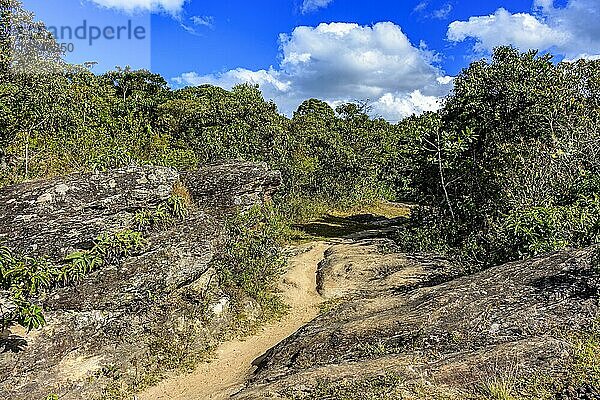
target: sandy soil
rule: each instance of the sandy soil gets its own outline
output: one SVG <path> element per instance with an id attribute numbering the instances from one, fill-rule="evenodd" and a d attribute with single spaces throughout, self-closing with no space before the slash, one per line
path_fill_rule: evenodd
<path id="1" fill-rule="evenodd" d="M 331 245 L 323 242 L 315 242 L 308 245 L 309 250 L 289 259 L 289 270 L 284 276 L 281 283 L 282 297 L 291 308 L 281 320 L 266 326 L 254 336 L 241 340 L 237 340 L 224 343 L 217 349 L 215 361 L 200 365 L 193 373 L 168 379 L 138 395 L 137 400 L 211 400 L 226 399 L 244 387 L 246 380 L 254 371 L 253 361 L 314 318 L 318 313 L 317 305 L 323 301 L 316 291 L 316 273 L 317 265 L 323 258 L 325 252 Z"/>

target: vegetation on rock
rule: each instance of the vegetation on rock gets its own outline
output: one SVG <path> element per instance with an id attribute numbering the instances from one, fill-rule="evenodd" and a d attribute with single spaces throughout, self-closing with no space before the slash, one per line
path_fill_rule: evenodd
<path id="1" fill-rule="evenodd" d="M 275 294 L 279 277 L 284 272 L 285 260 L 282 249 L 285 238 L 285 226 L 273 207 L 268 205 L 257 205 L 246 212 L 238 214 L 228 222 L 228 232 L 224 250 L 215 261 L 215 266 L 219 274 L 219 282 L 232 296 L 236 300 L 243 300 L 244 296 L 249 296 L 257 301 L 263 307 L 265 314 L 278 315 L 285 307 Z"/>
<path id="2" fill-rule="evenodd" d="M 124 229 L 114 232 L 107 232 L 98 236 L 89 250 L 76 251 L 65 256 L 61 263 L 53 263 L 46 257 L 32 257 L 25 255 L 18 255 L 6 246 L 0 246 L 0 288 L 8 294 L 7 302 L 15 306 L 11 309 L 7 310 L 0 309 L 0 328 L 5 329 L 16 323 L 21 325 L 29 330 L 39 328 L 46 323 L 41 307 L 32 301 L 43 291 L 49 291 L 55 287 L 76 284 L 88 274 L 104 266 L 114 264 L 120 260 L 143 250 L 147 243 L 142 232 L 153 227 L 162 226 L 186 215 L 189 200 L 181 194 L 174 194 L 154 209 L 138 211 L 134 217 L 134 224 L 138 230 Z"/>

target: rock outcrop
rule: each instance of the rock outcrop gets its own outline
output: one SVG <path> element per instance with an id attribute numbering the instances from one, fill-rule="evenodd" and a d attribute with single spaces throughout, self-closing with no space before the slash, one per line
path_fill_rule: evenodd
<path id="1" fill-rule="evenodd" d="M 147 243 L 144 250 L 94 272 L 75 285 L 69 285 L 42 294 L 38 300 L 43 306 L 47 323 L 43 329 L 27 333 L 15 328 L 1 334 L 0 345 L 0 398 L 16 400 L 43 399 L 52 392 L 64 399 L 91 399 L 99 397 L 103 388 L 108 399 L 112 390 L 119 391 L 118 382 L 126 381 L 141 385 L 152 381 L 160 368 L 177 366 L 186 360 L 188 353 L 198 353 L 216 343 L 233 317 L 226 298 L 219 288 L 211 262 L 219 252 L 225 234 L 224 218 L 238 210 L 247 208 L 271 196 L 279 184 L 281 176 L 261 164 L 231 163 L 204 167 L 197 171 L 181 173 L 168 168 L 136 167 L 102 173 L 76 174 L 45 181 L 31 182 L 0 189 L 0 242 L 20 254 L 58 261 L 72 252 L 89 249 L 100 234 L 130 227 L 136 211 L 153 209 L 170 197 L 174 187 L 183 185 L 193 199 L 187 217 L 163 228 L 149 230 L 146 235 Z M 248 315 L 259 311 L 250 301 L 247 306 Z"/>
<path id="2" fill-rule="evenodd" d="M 497 398 L 479 391 L 488 385 L 501 384 L 515 388 L 524 382 L 549 382 L 559 388 L 573 362 L 573 339 L 593 326 L 598 317 L 600 281 L 597 248 L 564 251 L 544 257 L 502 265 L 468 276 L 460 276 L 460 269 L 445 260 L 409 256 L 397 252 L 393 244 L 384 239 L 333 245 L 319 268 L 319 291 L 327 298 L 343 297 L 331 310 L 321 315 L 256 361 L 258 368 L 247 389 L 237 395 L 236 399 L 390 398 L 433 398 L 438 399 Z M 350 394 L 322 388 L 328 385 L 385 380 L 390 373 L 399 387 L 386 387 L 389 395 L 356 392 L 358 387 L 373 388 L 373 383 L 352 387 Z"/>
<path id="3" fill-rule="evenodd" d="M 320 263 L 317 273 L 317 289 L 323 298 L 328 300 L 332 299 L 350 297 L 373 297 L 382 292 L 405 292 L 423 286 L 431 286 L 451 279 L 461 274 L 461 268 L 445 259 L 432 256 L 427 257 L 403 254 L 391 239 L 365 239 L 334 245 L 326 252 L 324 261 Z"/>

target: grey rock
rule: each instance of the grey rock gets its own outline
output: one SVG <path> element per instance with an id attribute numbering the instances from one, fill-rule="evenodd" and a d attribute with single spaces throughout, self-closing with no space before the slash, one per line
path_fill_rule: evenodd
<path id="1" fill-rule="evenodd" d="M 265 164 L 240 163 L 225 163 L 203 167 L 197 170 L 182 173 L 182 181 L 189 189 L 195 200 L 204 207 L 215 208 L 228 208 L 233 207 L 245 209 L 269 199 L 281 183 L 281 174 L 276 171 L 269 171 Z M 231 174 L 230 170 L 235 170 L 237 174 Z"/>
<path id="2" fill-rule="evenodd" d="M 146 208 L 153 208 L 170 196 L 174 184 L 180 175 L 172 169 L 152 167 L 133 167 L 107 173 L 76 174 L 44 181 L 29 182 L 0 189 L 0 239 L 4 244 L 25 254 L 39 256 L 59 257 L 74 250 L 87 248 L 100 233 L 125 227 L 135 211 Z"/>
<path id="3" fill-rule="evenodd" d="M 2 334 L 4 349 L 18 349 L 0 353 L 0 398 L 16 400 L 44 399 L 49 393 L 55 393 L 66 399 L 98 398 L 103 387 L 113 384 L 115 375 L 122 377 L 122 381 L 135 382 L 161 372 L 159 365 L 179 362 L 180 353 L 200 353 L 220 340 L 226 328 L 235 322 L 229 306 L 220 300 L 225 298 L 212 263 L 225 238 L 225 217 L 261 202 L 274 193 L 280 180 L 279 173 L 271 171 L 264 164 L 229 163 L 205 167 L 198 171 L 181 173 L 168 168 L 152 167 L 136 167 L 100 173 L 70 175 L 45 181 L 31 182 L 0 189 L 0 238 L 6 246 L 22 254 L 48 257 L 51 262 L 58 262 L 71 252 L 89 248 L 99 234 L 130 227 L 136 211 L 154 208 L 170 196 L 176 182 L 182 182 L 191 194 L 193 202 L 185 219 L 160 229 L 151 229 L 146 234 L 148 244 L 144 250 L 89 274 L 81 282 L 41 294 L 37 302 L 43 306 L 47 324 L 43 329 L 28 333 L 16 328 Z M 244 306 L 249 316 L 260 315 L 257 304 L 248 299 Z M 0 307 L 10 309 L 10 304 L 3 301 L 0 293 Z M 219 315 L 211 315 L 219 307 Z"/>
<path id="4" fill-rule="evenodd" d="M 398 292 L 410 290 L 422 286 L 429 286 L 449 280 L 461 274 L 463 269 L 447 260 L 430 256 L 428 257 L 404 254 L 399 251 L 397 246 L 391 239 L 362 239 L 334 245 L 326 252 L 324 260 L 319 264 L 317 272 L 317 291 L 326 299 L 353 296 L 368 297 L 377 296 L 384 292 Z"/>
<path id="5" fill-rule="evenodd" d="M 398 375 L 405 385 L 425 385 L 429 394 L 439 393 L 441 398 L 464 398 L 491 376 L 505 374 L 512 377 L 553 376 L 557 383 L 567 375 L 573 353 L 568 338 L 570 333 L 581 332 L 592 327 L 598 316 L 600 279 L 595 260 L 598 247 L 564 251 L 530 260 L 510 263 L 467 276 L 450 279 L 445 273 L 431 281 L 421 260 L 381 250 L 382 241 L 333 246 L 320 269 L 321 291 L 327 295 L 344 295 L 346 300 L 328 312 L 321 315 L 261 357 L 257 371 L 246 389 L 235 398 L 242 399 L 285 398 L 284 392 L 295 389 L 307 393 L 314 391 L 318 381 L 326 380 L 336 381 L 369 379 L 387 371 Z M 377 265 L 392 273 L 378 274 Z M 440 260 L 425 264 L 446 266 Z M 409 286 L 397 291 L 404 283 Z"/>
<path id="6" fill-rule="evenodd" d="M 0 290 L 0 320 L 7 318 L 12 315 L 18 308 L 16 304 L 11 300 L 10 292 Z"/>

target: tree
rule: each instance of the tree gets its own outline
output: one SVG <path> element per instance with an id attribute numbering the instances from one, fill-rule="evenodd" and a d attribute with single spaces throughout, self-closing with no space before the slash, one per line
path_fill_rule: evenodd
<path id="1" fill-rule="evenodd" d="M 62 61 L 63 53 L 55 39 L 42 22 L 35 22 L 33 14 L 23 9 L 22 4 L 19 0 L 0 0 L 0 77 L 6 78 L 10 73 L 45 74 L 60 71 L 64 65 Z"/>
<path id="2" fill-rule="evenodd" d="M 189 87 L 174 92 L 172 98 L 160 106 L 160 129 L 174 138 L 174 140 L 187 143 L 196 153 L 201 162 L 211 162 L 220 160 L 240 158 L 248 160 L 265 161 L 271 159 L 275 137 L 279 136 L 285 125 L 285 118 L 279 115 L 274 103 L 265 101 L 257 87 L 250 85 L 238 85 L 231 91 L 208 85 Z"/>
<path id="3" fill-rule="evenodd" d="M 596 174 L 600 165 L 596 149 L 600 144 L 597 125 L 599 120 L 598 95 L 598 62 L 554 63 L 550 55 L 539 55 L 533 51 L 521 53 L 511 47 L 502 47 L 495 50 L 491 61 L 484 60 L 473 63 L 456 78 L 454 90 L 439 113 L 441 122 L 419 136 L 420 148 L 416 156 L 415 180 L 421 199 L 434 207 L 440 219 L 440 226 L 451 245 L 461 246 L 474 241 L 481 251 L 478 259 L 496 262 L 535 253 L 540 249 L 553 249 L 554 245 L 532 244 L 530 240 L 542 240 L 542 236 L 517 240 L 509 230 L 517 225 L 507 222 L 527 218 L 529 222 L 519 228 L 535 230 L 535 218 L 530 220 L 532 210 L 542 207 L 547 211 L 535 215 L 557 215 L 562 225 L 552 224 L 562 238 L 553 242 L 557 245 L 583 243 L 596 237 L 594 222 L 580 236 L 566 220 L 594 209 L 594 204 L 583 205 L 580 188 L 590 183 L 589 177 Z M 566 207 L 554 213 L 557 207 Z"/>

